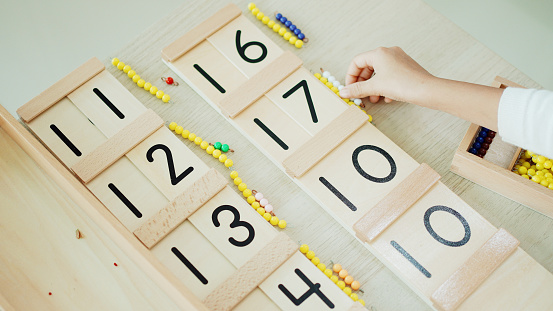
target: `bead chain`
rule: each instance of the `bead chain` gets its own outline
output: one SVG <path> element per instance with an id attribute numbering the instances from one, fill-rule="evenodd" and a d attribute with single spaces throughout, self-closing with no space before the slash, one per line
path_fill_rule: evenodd
<path id="1" fill-rule="evenodd" d="M 293 23 L 281 14 L 282 13 L 275 12 L 275 16 L 278 21 L 279 21 L 292 31 L 297 37 L 298 39 L 303 41 L 306 43 L 309 41 L 306 37 L 296 25 L 292 24 Z"/>
<path id="2" fill-rule="evenodd" d="M 482 158 L 484 157 L 488 150 L 496 134 L 496 132 L 490 130 L 482 126 L 481 128 L 470 149 L 469 147 L 469 152 Z"/>
<path id="3" fill-rule="evenodd" d="M 315 251 L 309 250 L 309 246 L 305 244 L 302 244 L 299 249 L 301 253 L 305 254 L 306 257 L 335 284 L 354 301 L 358 301 L 365 307 L 365 301 L 359 298 L 358 294 L 351 291 L 353 290 L 358 291 L 361 285 L 359 281 L 354 280 L 353 276 L 348 274 L 347 270 L 343 269 L 340 264 L 336 264 L 332 265 L 332 269 L 328 268 L 325 264 L 321 262 L 319 258 L 315 256 Z M 337 275 L 333 274 L 334 271 Z M 350 287 L 346 286 L 349 285 Z"/>
<path id="4" fill-rule="evenodd" d="M 112 58 L 112 65 L 116 66 L 120 70 L 127 74 L 128 77 L 132 79 L 133 82 L 137 84 L 138 87 L 144 88 L 144 90 L 149 91 L 153 95 L 162 100 L 164 103 L 168 103 L 170 99 L 170 96 L 157 88 L 158 87 L 154 86 L 149 82 L 147 82 L 143 79 L 133 70 L 132 70 L 130 66 L 121 61 L 117 58 Z"/>
<path id="5" fill-rule="evenodd" d="M 254 3 L 249 3 L 248 8 L 254 16 L 264 24 L 275 32 L 276 32 L 291 44 L 298 48 L 298 49 L 302 47 L 304 43 L 302 40 L 298 40 L 292 33 L 287 31 L 285 27 L 282 27 L 259 10 Z"/>
<path id="6" fill-rule="evenodd" d="M 313 75 L 339 97 L 341 98 L 339 92 L 344 86 L 333 76 L 327 71 L 325 71 L 321 68 L 322 73 L 324 74 L 316 73 Z M 343 98 L 341 99 L 350 106 L 354 104 L 359 108 L 364 107 L 362 103 L 361 99 L 351 99 Z M 373 119 L 371 115 L 366 112 L 369 117 L 369 122 L 372 122 Z"/>
<path id="7" fill-rule="evenodd" d="M 272 205 L 268 204 L 268 200 L 264 198 L 261 193 L 249 189 L 239 176 L 237 171 L 232 170 L 229 176 L 247 201 L 259 214 L 273 226 L 277 226 L 282 229 L 286 228 L 287 224 L 286 220 L 280 219 L 274 215 Z M 225 165 L 226 168 L 232 169 L 234 162 L 223 153 L 228 151 L 233 152 L 228 145 L 217 142 L 215 144 L 211 144 L 187 130 L 173 122 L 171 122 L 168 127 L 168 128 L 184 138 L 193 142 L 208 153 Z"/>
<path id="8" fill-rule="evenodd" d="M 517 160 L 517 164 L 513 168 L 513 172 L 514 172 L 523 177 L 550 189 L 553 190 L 553 173 L 552 169 L 553 165 L 553 161 L 541 155 L 538 155 L 528 150 L 521 152 L 521 157 Z"/>

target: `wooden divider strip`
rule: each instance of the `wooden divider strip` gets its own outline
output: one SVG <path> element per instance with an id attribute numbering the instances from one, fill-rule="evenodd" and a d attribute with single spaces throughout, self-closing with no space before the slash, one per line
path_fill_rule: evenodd
<path id="1" fill-rule="evenodd" d="M 225 7 L 185 34 L 166 47 L 162 51 L 162 58 L 169 62 L 173 62 L 199 44 L 207 38 L 225 26 L 233 20 L 242 14 L 241 10 L 234 4 L 230 4 Z"/>
<path id="2" fill-rule="evenodd" d="M 182 223 L 204 204 L 217 194 L 227 185 L 227 181 L 223 175 L 213 168 L 212 168 L 181 194 L 147 221 L 134 231 L 134 234 L 146 247 L 151 248 Z"/>
<path id="3" fill-rule="evenodd" d="M 287 173 L 292 177 L 300 177 L 314 166 L 364 124 L 368 119 L 368 115 L 353 105 L 346 110 L 316 134 L 308 141 L 283 161 L 283 165 Z"/>
<path id="4" fill-rule="evenodd" d="M 358 238 L 363 241 L 370 243 L 384 231 L 423 196 L 438 182 L 441 176 L 429 166 L 423 163 L 393 189 L 378 203 L 355 223 L 353 227 Z"/>
<path id="5" fill-rule="evenodd" d="M 231 118 L 235 117 L 244 110 L 299 68 L 301 67 L 302 61 L 290 51 L 285 52 L 248 80 L 241 85 L 236 89 L 224 96 L 218 104 L 224 114 Z"/>
<path id="6" fill-rule="evenodd" d="M 156 113 L 149 109 L 126 126 L 94 150 L 88 154 L 71 168 L 75 173 L 85 184 L 89 182 L 148 137 L 163 126 L 163 121 Z"/>
<path id="7" fill-rule="evenodd" d="M 487 241 L 454 273 L 432 294 L 431 299 L 439 310 L 454 310 L 464 301 L 518 248 L 519 241 L 502 228 L 501 228 Z"/>
<path id="8" fill-rule="evenodd" d="M 298 245 L 287 236 L 284 232 L 279 232 L 277 236 L 226 280 L 204 299 L 204 304 L 211 310 L 231 310 L 270 275 L 274 272 L 298 250 Z"/>
<path id="9" fill-rule="evenodd" d="M 20 117 L 24 122 L 28 123 L 62 99 L 98 74 L 106 68 L 101 61 L 94 57 L 76 69 L 41 93 L 19 108 L 17 112 Z"/>

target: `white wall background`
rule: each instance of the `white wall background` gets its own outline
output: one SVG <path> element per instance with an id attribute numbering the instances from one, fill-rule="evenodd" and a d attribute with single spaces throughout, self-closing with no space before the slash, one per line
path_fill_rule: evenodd
<path id="1" fill-rule="evenodd" d="M 102 59 L 112 57 L 110 53 L 130 42 L 151 24 L 161 19 L 172 10 L 187 2 L 182 0 L 136 0 L 132 1 L 118 0 L 57 0 L 51 1 L 29 0 L 4 0 L 0 12 L 0 103 L 15 115 L 16 109 L 93 56 Z M 553 0 L 524 0 L 424 0 L 430 5 L 546 88 L 553 90 Z"/>

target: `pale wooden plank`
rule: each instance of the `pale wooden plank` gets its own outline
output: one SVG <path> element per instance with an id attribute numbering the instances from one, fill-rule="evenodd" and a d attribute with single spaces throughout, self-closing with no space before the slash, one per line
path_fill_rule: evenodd
<path id="1" fill-rule="evenodd" d="M 68 97 L 98 129 L 108 137 L 112 136 L 130 123 L 136 118 L 146 111 L 146 108 L 108 71 L 104 71 L 94 77 L 72 92 Z"/>
<path id="2" fill-rule="evenodd" d="M 300 148 L 283 161 L 283 165 L 290 176 L 295 177 L 300 177 L 315 165 L 328 154 L 337 147 L 365 123 L 368 121 L 368 116 L 357 108 L 353 106 L 351 106 L 332 121 L 323 129 L 316 134 Z"/>
<path id="3" fill-rule="evenodd" d="M 104 170 L 124 155 L 158 129 L 163 125 L 163 120 L 151 110 L 148 110 L 131 123 L 110 138 L 87 155 L 74 165 L 71 168 L 80 179 L 85 183 L 89 182 Z"/>
<path id="4" fill-rule="evenodd" d="M 162 50 L 162 58 L 168 62 L 172 62 L 199 44 L 212 34 L 216 32 L 236 18 L 241 15 L 241 10 L 236 5 L 231 3 L 220 10 L 185 34 L 163 49 Z"/>
<path id="5" fill-rule="evenodd" d="M 211 169 L 187 189 L 182 194 L 178 196 L 166 206 L 160 210 L 137 229 L 133 233 L 149 248 L 151 248 L 184 221 L 205 203 L 209 200 L 227 185 L 227 181 L 224 176 L 214 169 Z"/>
<path id="6" fill-rule="evenodd" d="M 247 261 L 261 250 L 277 235 L 277 231 L 260 215 L 248 204 L 243 196 L 236 193 L 230 186 L 227 186 L 187 219 L 211 242 L 231 263 L 237 267 L 243 266 Z"/>
<path id="7" fill-rule="evenodd" d="M 441 310 L 454 310 L 478 288 L 485 280 L 488 277 L 516 250 L 520 242 L 506 231 L 504 229 L 500 229 L 485 243 L 449 278 L 432 294 L 431 299 Z"/>
<path id="8" fill-rule="evenodd" d="M 237 269 L 200 233 L 196 227 L 192 225 L 189 221 L 185 221 L 151 249 L 152 254 L 158 258 L 161 262 L 172 273 L 199 299 L 204 299 L 212 292 L 227 280 Z"/>
<path id="9" fill-rule="evenodd" d="M 63 98 L 50 108 L 35 118 L 27 124 L 28 127 L 57 158 L 67 167 L 71 167 L 107 140 L 106 136 L 94 126 L 68 98 Z M 67 143 L 62 140 L 59 133 L 54 132 L 55 128 L 70 142 Z M 71 146 L 74 146 L 74 150 Z"/>
<path id="10" fill-rule="evenodd" d="M 273 41 L 266 36 L 260 29 L 244 16 L 240 15 L 235 19 L 224 27 L 206 39 L 248 78 L 251 78 L 282 54 L 283 50 Z M 248 43 L 253 42 L 253 44 Z"/>
<path id="11" fill-rule="evenodd" d="M 266 96 L 279 107 L 300 126 L 312 136 L 321 130 L 339 115 L 347 109 L 348 105 L 310 73 L 305 67 L 301 67 L 267 93 Z M 310 108 L 306 93 L 307 93 L 312 104 Z M 291 92 L 294 87 L 296 90 Z"/>
<path id="12" fill-rule="evenodd" d="M 353 228 L 356 232 L 356 236 L 363 241 L 370 243 L 396 220 L 419 199 L 426 194 L 426 192 L 437 183 L 441 176 L 426 164 L 423 163 L 376 205 L 364 215 L 354 224 Z"/>
<path id="13" fill-rule="evenodd" d="M 236 306 L 233 310 L 236 311 L 248 311 L 252 310 L 267 311 L 277 311 L 281 310 L 269 297 L 258 288 L 256 288 L 238 304 Z"/>
<path id="14" fill-rule="evenodd" d="M 50 87 L 21 107 L 17 111 L 18 115 L 26 122 L 30 122 L 36 117 L 45 111 L 79 87 L 94 77 L 105 69 L 104 65 L 97 58 L 93 57 L 85 63 L 73 71 Z"/>
<path id="15" fill-rule="evenodd" d="M 231 118 L 235 117 L 296 70 L 302 65 L 302 61 L 296 56 L 290 52 L 286 51 L 256 74 L 237 88 L 224 96 L 218 104 L 223 114 Z"/>
<path id="16" fill-rule="evenodd" d="M 167 198 L 170 202 L 182 193 L 199 178 L 201 178 L 209 169 L 206 164 L 202 161 L 182 142 L 167 127 L 162 127 L 147 138 L 130 151 L 126 155 L 136 166 Z"/>
<path id="17" fill-rule="evenodd" d="M 259 287 L 283 310 L 347 310 L 355 303 L 314 265 L 305 256 L 299 252 L 295 252 L 290 259 L 285 262 L 279 269 L 268 277 Z M 313 292 L 297 306 L 283 291 L 287 291 L 297 299 L 308 292 L 310 289 L 309 285 L 299 276 L 301 275 L 306 278 L 308 282 L 321 285 L 318 289 L 321 294 L 328 301 L 323 301 L 321 297 Z"/>
<path id="18" fill-rule="evenodd" d="M 207 306 L 213 310 L 229 310 L 233 308 L 252 291 L 294 254 L 298 251 L 299 246 L 288 237 L 285 233 L 281 232 L 253 257 L 242 266 L 230 277 L 208 296 L 204 301 Z"/>

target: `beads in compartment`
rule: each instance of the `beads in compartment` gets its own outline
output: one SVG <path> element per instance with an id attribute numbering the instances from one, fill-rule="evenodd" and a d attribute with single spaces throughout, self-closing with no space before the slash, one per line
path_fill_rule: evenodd
<path id="1" fill-rule="evenodd" d="M 359 299 L 358 294 L 352 291 L 358 291 L 361 285 L 359 281 L 354 280 L 353 276 L 348 274 L 347 270 L 343 269 L 340 264 L 335 264 L 327 266 L 317 257 L 314 251 L 310 250 L 308 245 L 302 244 L 299 249 L 301 253 L 302 253 L 321 271 L 347 295 L 354 301 L 358 301 L 365 307 L 365 300 Z"/>
<path id="2" fill-rule="evenodd" d="M 338 80 L 327 71 L 325 71 L 321 68 L 322 74 L 318 73 L 315 73 L 314 76 L 332 91 L 339 97 L 340 97 L 339 91 L 344 87 Z M 361 99 L 352 99 L 342 98 L 346 103 L 350 106 L 354 104 L 359 108 L 364 107 L 362 103 Z M 369 117 L 369 122 L 372 122 L 373 119 L 371 115 L 367 113 Z"/>
<path id="3" fill-rule="evenodd" d="M 293 31 L 291 32 L 287 31 L 286 28 L 282 27 L 274 21 L 270 19 L 270 17 L 266 15 L 259 10 L 254 3 L 249 3 L 248 8 L 255 17 L 265 25 L 270 28 L 275 32 L 276 32 L 285 40 L 297 48 L 301 48 L 305 42 L 299 39 L 295 36 Z"/>
<path id="4" fill-rule="evenodd" d="M 469 148 L 468 152 L 483 158 L 487 152 L 496 134 L 496 132 L 490 130 L 484 127 L 481 127 L 479 132 L 470 148 Z"/>
<path id="5" fill-rule="evenodd" d="M 550 189 L 553 190 L 553 160 L 549 159 L 544 156 L 536 154 L 528 150 L 524 150 L 526 151 L 521 152 L 520 156 L 512 170 L 519 175 L 523 177 Z"/>
<path id="6" fill-rule="evenodd" d="M 132 79 L 132 80 L 138 87 L 142 88 L 163 101 L 164 103 L 168 103 L 170 99 L 169 95 L 164 93 L 164 92 L 143 79 L 133 70 L 132 70 L 130 66 L 121 61 L 117 58 L 113 58 L 111 62 L 117 69 L 121 70 L 126 73 L 128 77 Z"/>

